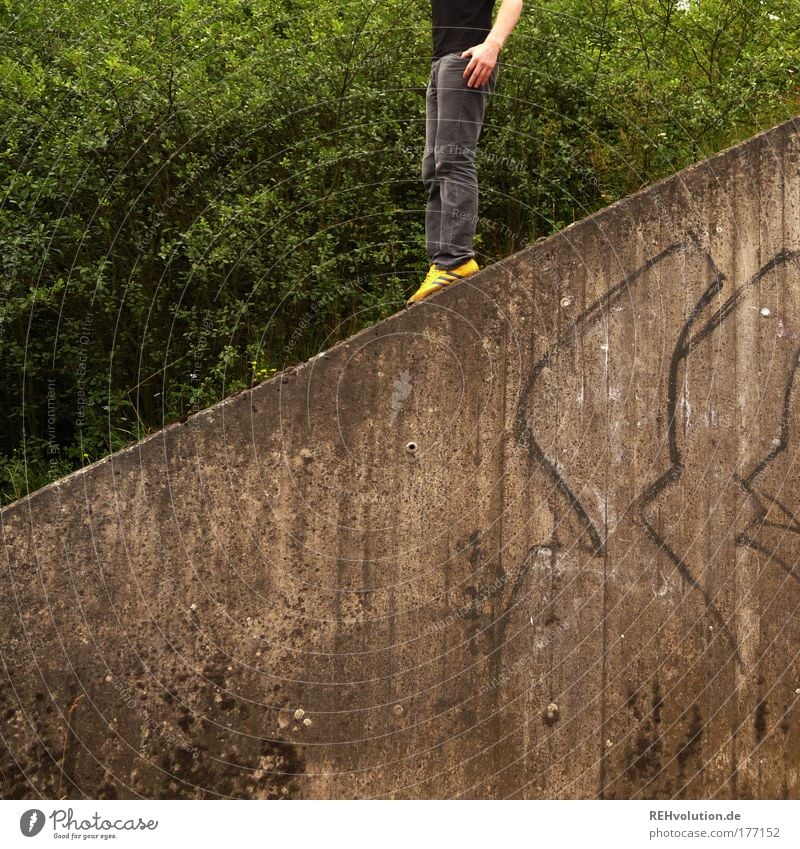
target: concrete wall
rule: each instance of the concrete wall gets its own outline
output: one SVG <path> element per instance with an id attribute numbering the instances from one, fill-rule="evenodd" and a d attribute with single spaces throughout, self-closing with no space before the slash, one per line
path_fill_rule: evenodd
<path id="1" fill-rule="evenodd" d="M 791 122 L 646 190 L 361 333 L 323 355 L 3 509 L 2 654 L 0 796 L 315 797 L 800 798 L 800 514 L 800 378 L 800 134 Z"/>

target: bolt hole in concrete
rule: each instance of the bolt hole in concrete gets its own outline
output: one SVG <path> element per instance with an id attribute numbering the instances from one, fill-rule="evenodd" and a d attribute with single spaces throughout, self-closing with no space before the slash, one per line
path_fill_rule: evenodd
<path id="1" fill-rule="evenodd" d="M 560 716 L 560 712 L 558 704 L 551 702 L 547 707 L 544 712 L 543 718 L 546 725 L 551 726 L 557 722 Z"/>
<path id="2" fill-rule="evenodd" d="M 416 442 L 411 441 L 407 443 L 406 447 L 406 451 L 411 454 L 416 453 L 418 447 Z"/>

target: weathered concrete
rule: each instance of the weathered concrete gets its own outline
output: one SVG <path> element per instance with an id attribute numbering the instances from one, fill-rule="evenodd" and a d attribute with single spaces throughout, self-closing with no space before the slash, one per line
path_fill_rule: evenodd
<path id="1" fill-rule="evenodd" d="M 162 432 L 1 511 L 6 555 L 0 627 L 5 671 L 0 779 L 2 796 L 296 797 L 800 797 L 800 517 L 797 512 L 800 411 L 800 132 L 791 122 L 640 193 L 337 346 L 325 355 Z"/>

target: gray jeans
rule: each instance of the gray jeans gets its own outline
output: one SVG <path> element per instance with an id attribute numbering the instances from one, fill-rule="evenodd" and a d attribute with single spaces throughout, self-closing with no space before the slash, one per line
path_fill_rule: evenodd
<path id="1" fill-rule="evenodd" d="M 470 60 L 455 53 L 433 60 L 426 98 L 426 139 L 421 178 L 428 193 L 425 221 L 427 251 L 431 262 L 444 269 L 454 269 L 474 256 L 473 243 L 478 213 L 478 188 L 475 158 L 487 102 L 494 89 L 498 70 L 496 65 L 487 84 L 478 89 L 468 88 L 463 73 Z"/>

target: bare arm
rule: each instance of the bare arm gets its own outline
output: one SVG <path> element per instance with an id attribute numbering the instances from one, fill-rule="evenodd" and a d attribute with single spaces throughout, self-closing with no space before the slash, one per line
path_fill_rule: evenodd
<path id="1" fill-rule="evenodd" d="M 517 25 L 523 6 L 522 0 L 503 0 L 500 7 L 493 26 L 484 42 L 461 53 L 462 58 L 471 57 L 463 75 L 467 82 L 468 87 L 478 88 L 487 82 L 497 62 L 500 50 L 509 36 Z"/>

